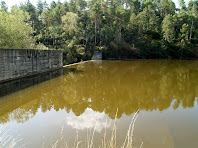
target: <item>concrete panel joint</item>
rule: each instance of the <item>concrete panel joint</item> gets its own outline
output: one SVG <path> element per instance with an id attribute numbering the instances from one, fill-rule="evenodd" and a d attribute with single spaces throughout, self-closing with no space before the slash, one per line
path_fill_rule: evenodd
<path id="1" fill-rule="evenodd" d="M 0 83 L 6 81 L 7 81 L 28 75 L 30 75 L 40 73 L 57 69 L 63 67 L 62 56 L 63 56 L 62 51 L 58 50 L 41 50 L 23 49 L 0 49 Z"/>

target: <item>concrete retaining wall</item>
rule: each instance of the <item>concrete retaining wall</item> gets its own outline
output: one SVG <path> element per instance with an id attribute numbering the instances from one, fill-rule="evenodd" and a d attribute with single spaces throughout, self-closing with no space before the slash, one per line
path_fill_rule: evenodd
<path id="1" fill-rule="evenodd" d="M 62 51 L 54 50 L 40 50 L 12 49 L 0 49 L 0 83 L 8 80 L 26 76 L 26 75 L 30 75 L 44 72 L 56 69 L 63 67 L 62 56 Z"/>
<path id="2" fill-rule="evenodd" d="M 15 79 L 17 80 L 10 81 L 3 83 L 0 84 L 0 99 L 3 96 L 7 95 L 20 90 L 27 88 L 31 86 L 36 85 L 43 82 L 50 80 L 59 76 L 63 75 L 63 69 L 57 69 L 59 70 L 55 70 L 39 74 L 31 76 L 27 76 L 23 78 Z"/>

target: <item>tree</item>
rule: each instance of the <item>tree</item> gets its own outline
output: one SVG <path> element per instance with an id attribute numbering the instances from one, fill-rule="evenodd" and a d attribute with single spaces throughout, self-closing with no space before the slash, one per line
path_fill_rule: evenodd
<path id="1" fill-rule="evenodd" d="M 87 2 L 84 0 L 77 0 L 77 5 L 79 13 L 80 12 L 86 9 L 87 5 Z"/>
<path id="2" fill-rule="evenodd" d="M 31 0 L 27 0 L 26 3 L 21 5 L 20 8 L 22 10 L 26 12 L 29 12 L 27 13 L 31 16 L 30 17 L 27 23 L 29 23 L 33 29 L 36 29 L 34 30 L 38 29 L 39 25 L 38 16 L 35 6 L 29 1 Z"/>
<path id="3" fill-rule="evenodd" d="M 30 0 L 26 0 L 26 2 L 19 7 L 23 11 L 25 19 L 23 19 L 26 25 L 32 28 L 31 36 L 36 40 L 36 44 L 42 43 L 50 48 L 56 49 L 60 48 L 67 52 L 67 55 L 71 55 L 69 59 L 78 59 L 91 57 L 94 50 L 101 50 L 106 57 L 119 58 L 142 57 L 147 58 L 172 56 L 166 51 L 174 51 L 174 55 L 181 55 L 179 49 L 184 49 L 184 42 L 187 49 L 189 44 L 192 51 L 197 48 L 198 40 L 198 4 L 197 0 L 191 0 L 186 6 L 184 0 L 180 0 L 180 9 L 175 9 L 175 3 L 171 0 L 91 0 L 72 0 L 62 3 L 59 1 L 53 1 L 48 7 L 46 1 L 38 0 L 36 9 L 30 2 Z M 8 13 L 5 2 L 1 2 L 1 12 Z"/>
<path id="4" fill-rule="evenodd" d="M 24 48 L 28 49 L 31 48 L 35 48 L 35 42 L 31 35 L 33 32 L 32 28 L 29 26 L 24 22 L 27 17 L 29 17 L 29 16 L 26 12 L 24 15 L 24 12 L 20 10 L 16 7 L 13 7 L 11 11 L 11 13 L 8 13 L 0 12 L 0 30 L 1 34 L 0 41 L 0 47 L 3 48 L 18 48 L 16 49 Z"/>
<path id="5" fill-rule="evenodd" d="M 77 12 L 76 3 L 76 1 L 74 0 L 70 0 L 69 5 L 69 11 L 75 13 Z"/>
<path id="6" fill-rule="evenodd" d="M 130 8 L 132 13 L 135 13 L 137 15 L 139 13 L 141 5 L 140 6 L 140 1 L 138 0 L 126 0 L 129 1 Z"/>
<path id="7" fill-rule="evenodd" d="M 135 13 L 132 13 L 130 17 L 130 23 L 132 31 L 134 28 L 135 30 L 135 27 L 137 23 L 137 21 Z"/>
<path id="8" fill-rule="evenodd" d="M 67 14 L 62 17 L 63 27 L 63 29 L 66 33 L 68 35 L 72 37 L 72 36 L 76 35 L 76 34 L 78 31 L 78 19 L 79 19 L 77 14 L 70 12 L 67 13 Z"/>
<path id="9" fill-rule="evenodd" d="M 184 0 L 179 0 L 179 4 L 181 9 L 185 9 L 186 10 L 187 9 L 185 4 Z"/>
<path id="10" fill-rule="evenodd" d="M 183 24 L 181 30 L 180 31 L 181 37 L 180 41 L 181 39 L 181 44 L 185 49 L 186 45 L 187 41 L 188 41 L 189 33 L 189 28 L 188 24 Z"/>
<path id="11" fill-rule="evenodd" d="M 66 48 L 65 51 L 67 55 L 67 59 L 71 59 L 68 61 L 72 62 L 76 62 L 78 57 L 80 60 L 85 53 L 85 49 L 83 45 L 81 43 L 80 45 L 80 41 L 82 36 L 82 32 L 81 34 L 80 29 L 81 23 L 79 22 L 79 18 L 77 14 L 72 12 L 67 12 L 62 18 L 63 28 L 63 32 L 62 36 L 63 35 L 65 39 Z"/>
<path id="12" fill-rule="evenodd" d="M 171 1 L 173 0 L 162 0 L 160 1 L 160 5 L 161 17 L 163 18 L 167 15 L 169 14 L 174 15 L 175 14 L 175 10 L 176 10 L 174 2 Z"/>
<path id="13" fill-rule="evenodd" d="M 119 23 L 119 39 L 122 39 L 122 33 L 123 25 L 125 21 L 124 19 L 125 17 L 125 11 L 124 7 L 120 5 L 120 6 L 117 7 L 116 16 L 117 21 L 116 21 L 118 25 Z"/>
<path id="14" fill-rule="evenodd" d="M 188 14 L 189 22 L 191 22 L 190 25 L 190 33 L 189 40 L 192 41 L 192 38 L 198 28 L 198 26 L 196 25 L 198 22 L 197 18 L 198 20 L 198 3 L 194 2 L 195 1 L 190 1 L 189 4 Z"/>
<path id="15" fill-rule="evenodd" d="M 149 4 L 149 5 L 145 7 L 143 11 L 139 13 L 139 15 L 137 17 L 139 29 L 138 32 L 139 30 L 139 35 L 141 35 L 145 32 L 150 31 L 154 32 L 158 32 L 159 28 L 159 22 L 158 24 L 159 19 L 157 15 L 156 17 L 155 10 L 153 9 L 153 5 Z"/>
<path id="16" fill-rule="evenodd" d="M 56 2 L 54 1 L 52 1 L 50 5 L 51 10 L 52 9 L 56 7 Z"/>
<path id="17" fill-rule="evenodd" d="M 167 15 L 164 19 L 162 23 L 162 29 L 164 40 L 169 42 L 173 42 L 173 41 L 175 38 L 175 32 L 174 27 L 175 25 L 174 24 L 172 15 L 168 14 L 170 15 Z"/>
<path id="18" fill-rule="evenodd" d="M 39 16 L 40 16 L 43 11 L 44 7 L 44 2 L 43 4 L 41 0 L 38 0 L 37 5 L 37 12 Z"/>
<path id="19" fill-rule="evenodd" d="M 94 40 L 94 44 L 97 45 L 97 38 L 98 26 L 100 25 L 102 13 L 101 7 L 101 3 L 97 0 L 92 0 L 90 4 L 91 6 L 90 5 L 91 16 L 90 16 L 92 20 L 93 23 L 94 21 L 94 27 L 95 25 L 94 29 L 95 31 Z"/>
<path id="20" fill-rule="evenodd" d="M 0 4 L 0 11 L 2 11 L 7 12 L 8 8 L 5 1 L 1 1 Z"/>

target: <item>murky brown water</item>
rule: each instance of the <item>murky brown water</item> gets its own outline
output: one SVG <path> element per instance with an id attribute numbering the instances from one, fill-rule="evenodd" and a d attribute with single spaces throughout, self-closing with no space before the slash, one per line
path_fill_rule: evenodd
<path id="1" fill-rule="evenodd" d="M 140 147 L 143 141 L 143 148 L 165 148 L 169 147 L 184 148 L 193 148 L 198 147 L 198 104 L 197 100 L 198 94 L 198 61 L 156 60 L 136 60 L 132 61 L 104 61 L 92 62 L 71 66 L 64 69 L 65 74 L 55 78 L 30 87 L 0 98 L 0 127 L 6 126 L 5 131 L 10 135 L 19 139 L 24 138 L 18 142 L 18 146 L 25 144 L 25 147 L 51 147 L 57 141 L 59 147 L 61 144 L 61 130 L 63 126 L 63 132 L 64 142 L 71 144 L 75 143 L 76 129 L 78 133 L 79 141 L 85 141 L 89 129 L 96 129 L 93 139 L 94 147 L 98 147 L 101 143 L 106 126 L 108 135 L 109 140 L 113 127 L 115 114 L 118 107 L 117 132 L 117 147 L 122 144 L 127 134 L 127 130 L 129 126 L 134 113 L 139 109 L 138 117 L 135 123 L 133 142 L 134 147 Z M 86 142 L 81 142 L 80 146 L 85 147 Z M 0 132 L 0 137 L 3 133 L 4 132 Z"/>

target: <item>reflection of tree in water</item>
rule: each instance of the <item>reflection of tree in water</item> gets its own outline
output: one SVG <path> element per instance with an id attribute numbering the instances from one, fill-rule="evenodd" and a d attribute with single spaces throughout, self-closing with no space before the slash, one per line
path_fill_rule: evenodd
<path id="1" fill-rule="evenodd" d="M 72 110 L 77 116 L 81 115 L 85 110 L 86 108 L 90 108 L 95 111 L 102 112 L 104 111 L 111 118 L 115 117 L 115 113 L 118 107 L 119 109 L 118 117 L 120 117 L 124 114 L 129 115 L 138 109 L 147 110 L 154 110 L 158 109 L 161 111 L 170 107 L 173 99 L 176 99 L 173 105 L 174 109 L 178 108 L 181 104 L 183 108 L 189 107 L 193 107 L 195 98 L 198 96 L 198 85 L 195 83 L 198 82 L 198 61 L 168 61 L 162 60 L 158 61 L 148 60 L 142 60 L 138 61 L 105 61 L 100 65 L 94 65 L 94 63 L 90 63 L 74 66 L 76 70 L 66 75 L 26 90 L 8 97 L 2 99 L 0 105 L 2 112 L 0 112 L 0 118 L 1 122 L 7 122 L 12 114 L 12 118 L 20 122 L 26 120 L 30 117 L 35 115 L 40 107 L 43 113 L 53 108 L 57 111 L 61 109 L 65 109 L 68 112 Z M 8 100 L 12 109 L 7 109 L 5 104 L 8 104 Z"/>

